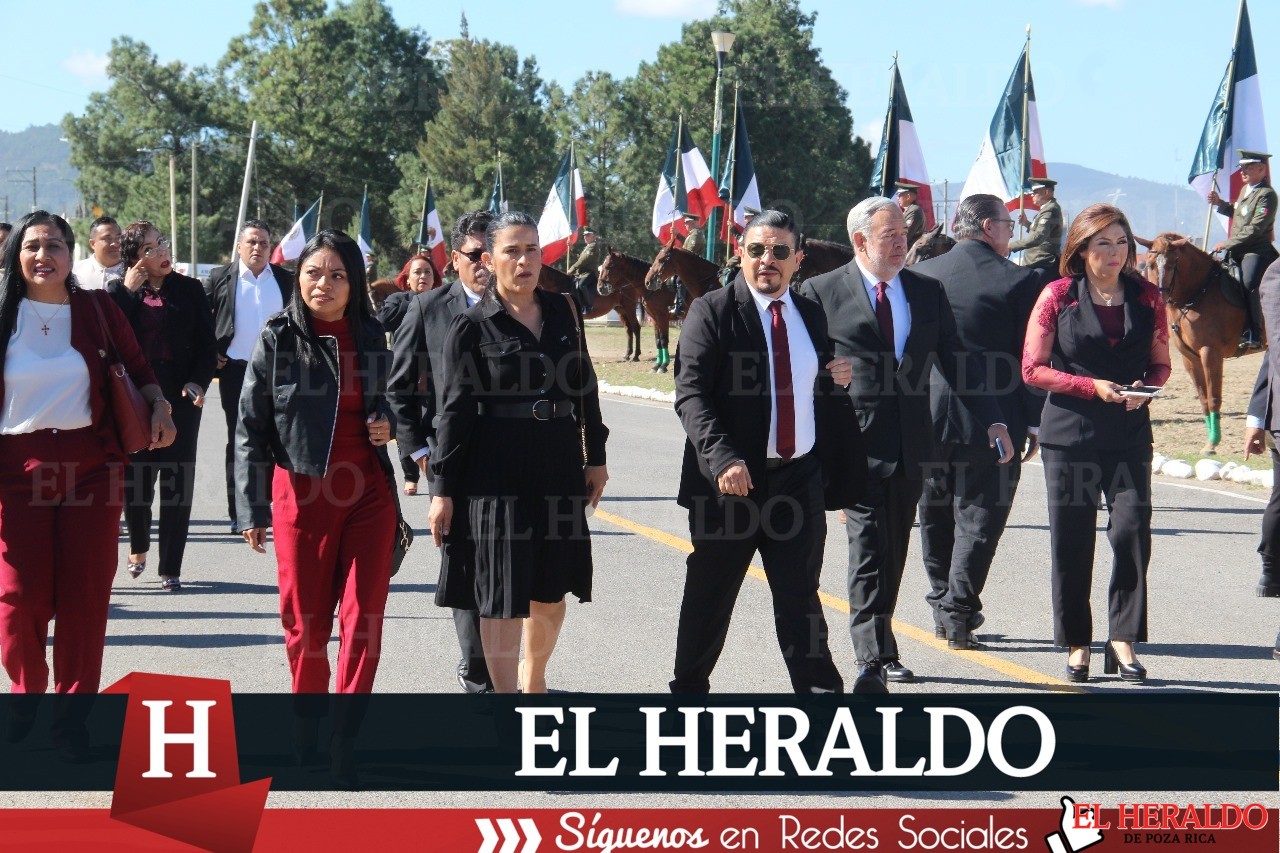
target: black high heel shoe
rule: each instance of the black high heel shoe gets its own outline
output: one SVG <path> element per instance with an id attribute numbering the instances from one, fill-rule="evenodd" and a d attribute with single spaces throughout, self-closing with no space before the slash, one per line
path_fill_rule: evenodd
<path id="1" fill-rule="evenodd" d="M 1065 668 L 1067 680 L 1076 683 L 1084 683 L 1090 681 L 1090 665 L 1088 660 L 1084 663 L 1080 665 L 1072 665 L 1070 662 L 1070 650 L 1069 652 L 1068 662 Z"/>
<path id="2" fill-rule="evenodd" d="M 1144 666 L 1135 659 L 1130 665 L 1120 662 L 1111 641 L 1107 641 L 1104 647 L 1104 673 L 1110 675 L 1118 673 L 1124 682 L 1141 683 L 1147 679 L 1147 672 Z"/>

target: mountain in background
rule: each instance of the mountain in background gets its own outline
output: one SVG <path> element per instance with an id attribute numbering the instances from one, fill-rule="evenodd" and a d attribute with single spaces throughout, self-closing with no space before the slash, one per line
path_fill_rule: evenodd
<path id="1" fill-rule="evenodd" d="M 36 169 L 37 206 L 59 214 L 77 215 L 80 197 L 74 181 L 78 173 L 69 163 L 69 145 L 59 140 L 63 132 L 56 123 L 29 128 L 17 133 L 0 131 L 0 219 L 12 221 L 30 210 L 32 197 L 31 170 Z"/>
<path id="2" fill-rule="evenodd" d="M 1206 204 L 1185 185 L 1171 185 L 1130 177 L 1124 177 L 1068 163 L 1049 163 L 1048 174 L 1059 181 L 1057 196 L 1069 219 L 1090 204 L 1102 201 L 1116 204 L 1126 213 L 1136 234 L 1149 238 L 1163 231 L 1172 231 L 1200 238 L 1204 231 Z M 58 125 L 48 124 L 16 133 L 0 131 L 0 214 L 5 213 L 4 198 L 8 198 L 8 222 L 30 209 L 31 190 L 30 179 L 32 166 L 37 169 L 38 205 L 55 212 L 75 215 L 81 200 L 73 182 L 78 172 L 68 164 L 69 145 L 60 141 L 62 131 Z M 1225 237 L 1215 218 L 1210 238 L 1211 244 Z M 933 183 L 935 201 L 940 207 L 943 196 L 942 181 Z M 957 194 L 964 181 L 948 182 L 948 190 Z M 956 201 L 953 196 L 946 217 L 949 222 Z"/>

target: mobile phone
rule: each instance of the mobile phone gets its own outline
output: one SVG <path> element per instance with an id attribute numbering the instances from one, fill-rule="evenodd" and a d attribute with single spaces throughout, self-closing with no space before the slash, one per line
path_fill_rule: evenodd
<path id="1" fill-rule="evenodd" d="M 995 442 L 995 449 L 997 458 L 1003 460 L 1006 454 L 1006 453 L 1003 441 L 1000 437 L 996 437 Z"/>
<path id="2" fill-rule="evenodd" d="M 1161 386 L 1144 386 L 1124 387 L 1117 390 L 1119 394 L 1128 396 L 1145 397 L 1155 397 L 1160 395 L 1163 390 Z"/>

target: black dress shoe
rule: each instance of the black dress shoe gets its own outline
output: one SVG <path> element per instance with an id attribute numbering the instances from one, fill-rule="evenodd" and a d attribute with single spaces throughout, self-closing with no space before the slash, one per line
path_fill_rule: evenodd
<path id="1" fill-rule="evenodd" d="M 457 680 L 464 692 L 476 694 L 492 693 L 493 689 L 491 683 L 487 682 L 479 682 L 472 680 L 470 675 L 468 662 L 465 658 L 460 660 L 457 670 Z"/>
<path id="2" fill-rule="evenodd" d="M 948 644 L 948 648 L 954 650 L 980 650 L 985 648 L 972 631 L 964 631 L 962 632 L 956 632 L 947 638 Z"/>
<path id="3" fill-rule="evenodd" d="M 914 675 L 913 671 L 907 668 L 896 660 L 883 663 L 882 667 L 885 677 L 888 682 L 899 683 L 911 683 L 914 679 Z"/>
<path id="4" fill-rule="evenodd" d="M 884 668 L 878 663 L 870 663 L 863 666 L 853 684 L 850 692 L 856 694 L 885 694 L 889 692 L 886 685 Z"/>
<path id="5" fill-rule="evenodd" d="M 942 640 L 946 640 L 948 637 L 947 629 L 941 625 L 935 625 L 935 638 Z"/>
<path id="6" fill-rule="evenodd" d="M 230 535 L 234 536 L 238 536 L 242 533 L 236 522 L 230 522 Z"/>
<path id="7" fill-rule="evenodd" d="M 1259 579 L 1256 591 L 1257 597 L 1280 597 L 1280 577 L 1264 571 Z"/>
<path id="8" fill-rule="evenodd" d="M 1143 665 L 1135 659 L 1130 665 L 1120 662 L 1112 644 L 1109 640 L 1104 647 L 1104 674 L 1119 674 L 1123 681 L 1134 683 L 1140 683 L 1145 681 L 1147 677 L 1147 671 Z"/>

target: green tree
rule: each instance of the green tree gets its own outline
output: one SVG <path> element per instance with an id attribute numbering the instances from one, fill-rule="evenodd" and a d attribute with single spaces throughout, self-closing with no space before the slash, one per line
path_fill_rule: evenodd
<path id="1" fill-rule="evenodd" d="M 545 118 L 546 91 L 533 59 L 521 60 L 513 47 L 470 38 L 464 27 L 463 37 L 441 45 L 445 89 L 438 113 L 420 129 L 423 137 L 414 150 L 398 159 L 402 182 L 393 199 L 398 231 L 405 241 L 413 241 L 419 225 L 425 180 L 430 177 L 437 206 L 444 228 L 465 211 L 487 206 L 496 170 L 498 152 L 502 154 L 505 191 L 511 209 L 521 209 L 539 215 L 563 151 L 558 150 L 554 135 Z"/>
<path id="2" fill-rule="evenodd" d="M 165 233 L 169 230 L 168 152 L 175 156 L 178 175 L 178 234 L 169 235 L 180 249 L 176 257 L 183 261 L 189 256 L 190 211 L 189 186 L 191 142 L 200 141 L 198 226 L 201 259 L 209 262 L 226 254 L 230 245 L 219 231 L 224 217 L 222 201 L 232 195 L 238 200 L 244 142 L 226 133 L 230 118 L 240 106 L 233 94 L 220 88 L 207 68 L 189 68 L 178 61 L 162 65 L 149 47 L 126 36 L 113 40 L 107 69 L 109 90 L 91 95 L 83 116 L 67 115 L 62 124 L 71 146 L 70 162 L 80 171 L 76 183 L 86 202 L 119 219 L 122 225 L 141 218 L 156 222 Z M 240 165 L 234 165 L 235 156 L 223 156 L 227 150 L 240 152 Z"/>
<path id="3" fill-rule="evenodd" d="M 738 36 L 728 63 L 734 68 L 725 77 L 723 140 L 726 147 L 732 130 L 732 81 L 738 81 L 748 113 L 752 153 L 764 204 L 783 207 L 795 215 L 808 235 L 830 239 L 846 239 L 843 223 L 848 209 L 866 194 L 873 159 L 866 143 L 856 139 L 844 89 L 837 84 L 813 43 L 814 14 L 802 13 L 798 0 L 722 0 L 716 18 L 686 24 L 680 41 L 660 47 L 656 62 L 643 64 L 628 84 L 624 106 L 627 129 L 632 138 L 619 164 L 628 210 L 626 237 L 644 253 L 652 253 L 653 243 L 648 220 L 658 176 L 677 115 L 682 113 L 695 141 L 710 161 L 716 64 L 709 33 L 722 28 Z"/>
<path id="4" fill-rule="evenodd" d="M 232 41 L 220 67 L 226 79 L 245 99 L 249 108 L 244 125 L 257 118 L 262 136 L 259 152 L 257 184 L 264 212 L 276 227 L 287 228 L 296 203 L 307 205 L 324 191 L 323 227 L 352 228 L 357 220 L 364 186 L 369 186 L 373 238 L 380 255 L 397 255 L 392 249 L 399 243 L 389 200 L 396 186 L 396 157 L 415 148 L 423 123 L 438 110 L 440 78 L 425 32 L 399 27 L 384 0 L 357 0 L 329 8 L 324 0 L 271 0 L 258 3 L 247 33 Z"/>
<path id="5" fill-rule="evenodd" d="M 603 234 L 606 241 L 624 226 L 624 191 L 618 165 L 630 141 L 621 107 L 624 86 L 607 72 L 590 71 L 576 82 L 571 92 L 566 93 L 553 83 L 548 86 L 548 120 L 559 140 L 558 149 L 563 149 L 571 138 L 574 142 L 588 204 L 588 217 L 593 228 Z"/>

